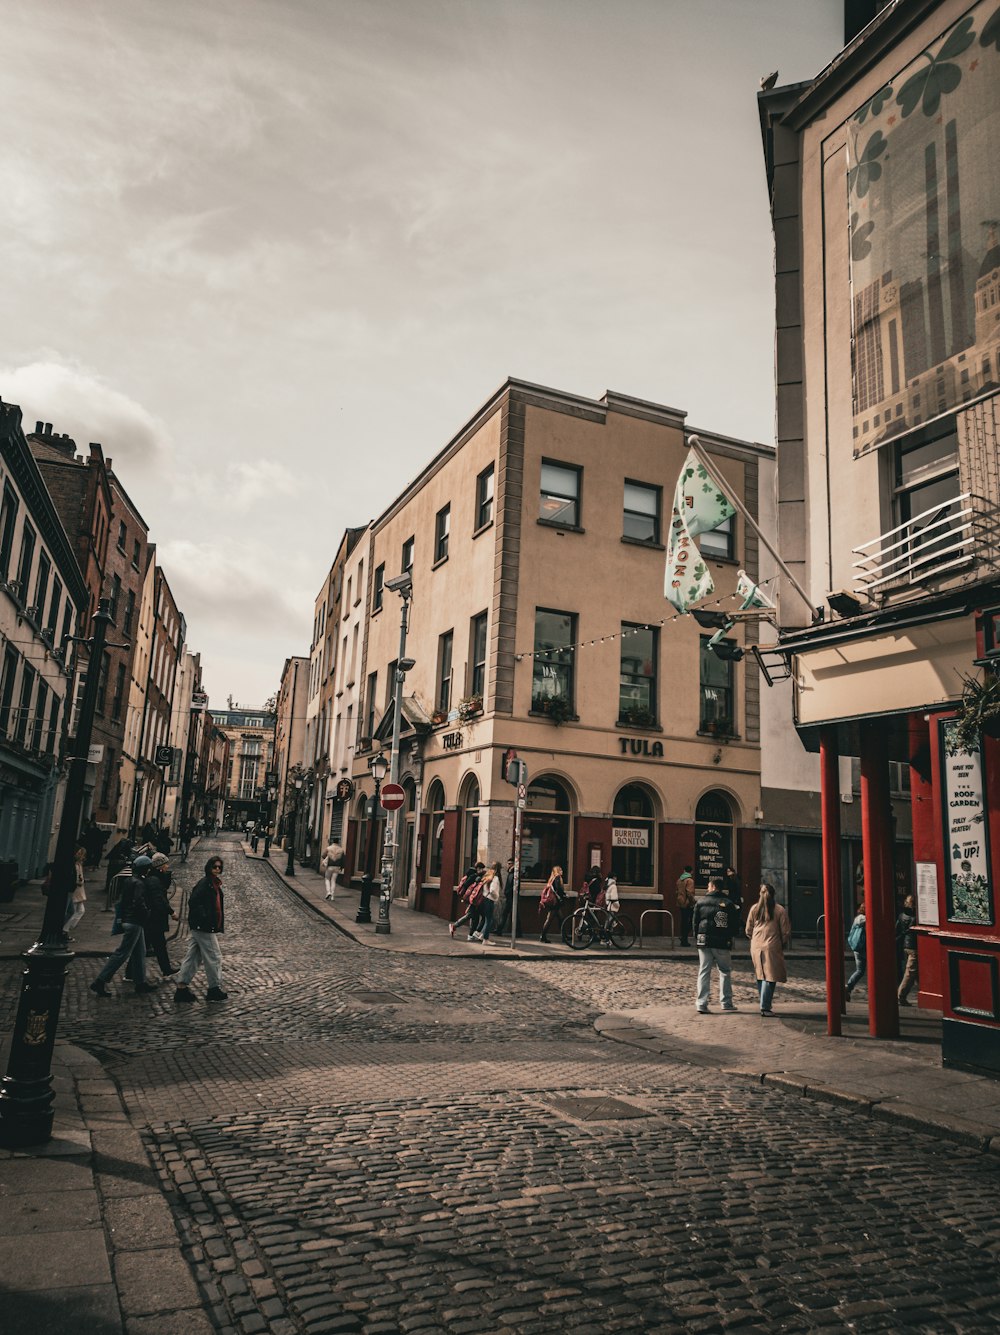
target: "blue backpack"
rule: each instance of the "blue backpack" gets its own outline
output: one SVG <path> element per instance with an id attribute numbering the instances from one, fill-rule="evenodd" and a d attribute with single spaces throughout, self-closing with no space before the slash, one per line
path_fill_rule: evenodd
<path id="1" fill-rule="evenodd" d="M 866 933 L 866 923 L 864 917 L 857 917 L 853 923 L 848 934 L 847 941 L 848 946 L 853 952 L 858 952 L 864 949 Z"/>

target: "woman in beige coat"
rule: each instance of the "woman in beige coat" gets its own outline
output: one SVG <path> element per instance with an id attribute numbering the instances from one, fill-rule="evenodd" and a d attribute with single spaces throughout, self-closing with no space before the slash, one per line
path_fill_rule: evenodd
<path id="1" fill-rule="evenodd" d="M 775 888 L 768 883 L 762 883 L 757 904 L 751 910 L 746 921 L 746 934 L 750 939 L 750 951 L 756 975 L 762 1017 L 773 1017 L 772 1002 L 776 983 L 788 981 L 783 950 L 790 942 L 791 932 L 788 914 L 783 906 L 775 903 Z"/>

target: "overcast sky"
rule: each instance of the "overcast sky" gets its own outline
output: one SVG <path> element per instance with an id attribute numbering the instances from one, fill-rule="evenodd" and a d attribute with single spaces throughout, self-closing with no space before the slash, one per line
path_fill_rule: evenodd
<path id="1" fill-rule="evenodd" d="M 308 652 L 313 601 L 344 528 L 373 518 L 509 374 L 596 399 L 608 388 L 686 409 L 692 424 L 756 440 L 773 441 L 773 312 L 772 251 L 755 94 L 761 77 L 779 68 L 781 84 L 814 76 L 841 48 L 842 2 L 833 0 L 152 0 L 0 0 L 4 33 L 0 213 L 5 317 L 0 324 L 0 398 L 21 404 L 28 431 L 40 417 L 85 443 L 99 440 L 146 520 L 204 666 L 211 702 L 259 703 L 276 688 L 285 656 Z"/>

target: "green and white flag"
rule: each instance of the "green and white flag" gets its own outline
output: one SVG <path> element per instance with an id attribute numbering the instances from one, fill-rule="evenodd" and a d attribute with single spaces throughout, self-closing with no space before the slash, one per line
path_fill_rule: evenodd
<path id="1" fill-rule="evenodd" d="M 757 608 L 768 610 L 775 610 L 775 605 L 771 598 L 756 584 L 744 570 L 740 569 L 738 573 L 737 586 L 737 596 L 743 599 L 741 611 Z"/>
<path id="2" fill-rule="evenodd" d="M 724 493 L 711 478 L 694 450 L 690 448 L 676 485 L 668 540 L 664 590 L 665 598 L 682 613 L 688 612 L 690 606 L 714 592 L 714 583 L 693 537 L 717 528 L 735 513 L 735 508 Z"/>

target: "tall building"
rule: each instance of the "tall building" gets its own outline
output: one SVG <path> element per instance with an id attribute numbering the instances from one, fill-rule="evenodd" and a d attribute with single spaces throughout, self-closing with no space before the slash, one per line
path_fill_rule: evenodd
<path id="1" fill-rule="evenodd" d="M 275 740 L 272 764 L 276 792 L 273 814 L 276 835 L 283 840 L 286 831 L 288 810 L 294 801 L 294 775 L 305 769 L 306 704 L 311 659 L 303 656 L 286 658 L 277 695 L 274 736 Z"/>
<path id="2" fill-rule="evenodd" d="M 225 736 L 228 742 L 227 772 L 223 782 L 223 823 L 226 828 L 239 829 L 249 820 L 260 821 L 267 802 L 268 777 L 273 765 L 276 715 L 268 709 L 249 709 L 232 705 L 226 710 L 212 709 L 214 724 Z"/>

